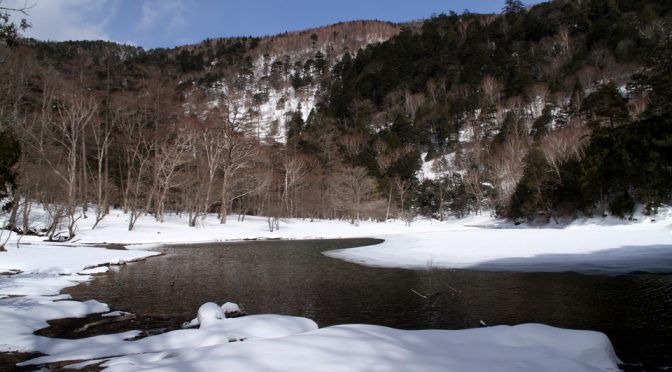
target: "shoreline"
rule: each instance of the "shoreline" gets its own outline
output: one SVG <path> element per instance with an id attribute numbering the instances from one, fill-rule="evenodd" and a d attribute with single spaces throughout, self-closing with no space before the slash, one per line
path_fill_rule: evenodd
<path id="1" fill-rule="evenodd" d="M 207 241 L 181 242 L 142 243 L 120 243 L 124 248 L 126 250 L 147 250 L 151 251 L 163 247 L 190 246 L 194 246 L 218 244 L 230 244 L 252 242 L 263 242 L 286 241 L 316 241 L 361 239 L 380 240 L 381 242 L 376 244 L 384 242 L 384 238 L 364 236 L 346 237 L 279 237 L 269 238 L 265 237 L 255 238 L 249 238 L 218 240 Z"/>
<path id="2" fill-rule="evenodd" d="M 662 263 L 664 267 L 672 249 L 672 234 L 667 228 L 666 222 L 595 226 L 588 222 L 560 229 L 528 228 L 488 228 L 487 222 L 479 222 L 480 227 L 466 226 L 460 221 L 445 222 L 431 221 L 419 221 L 412 226 L 405 226 L 398 222 L 379 223 L 365 222 L 356 227 L 342 221 L 309 222 L 300 220 L 284 221 L 280 231 L 260 233 L 260 218 L 248 218 L 242 223 L 233 221 L 226 225 L 212 225 L 197 229 L 184 226 L 180 228 L 172 221 L 164 225 L 155 224 L 135 232 L 120 231 L 118 220 L 112 219 L 95 231 L 81 230 L 76 244 L 44 242 L 36 238 L 23 237 L 20 249 L 9 245 L 9 251 L 0 253 L 0 271 L 11 273 L 0 277 L 0 301 L 10 306 L 0 307 L 3 317 L 15 322 L 0 321 L 0 332 L 9 336 L 1 347 L 3 358 L 17 355 L 7 349 L 13 343 L 18 351 L 33 352 L 46 351 L 34 346 L 36 338 L 46 343 L 58 341 L 37 336 L 32 333 L 48 325 L 47 320 L 85 317 L 89 314 L 110 311 L 109 307 L 96 301 L 79 302 L 62 293 L 65 288 L 96 279 L 97 274 L 105 273 L 112 267 L 161 255 L 160 247 L 273 241 L 357 239 L 375 239 L 380 241 L 372 245 L 333 251 L 320 252 L 326 256 L 371 267 L 395 267 L 417 270 L 432 268 L 473 270 L 474 263 L 485 263 L 503 259 L 502 265 L 511 264 L 508 260 L 517 258 L 534 261 L 537 256 L 545 256 L 554 251 L 562 256 L 550 261 L 551 265 L 572 255 L 585 260 L 585 253 L 595 251 L 595 247 L 607 247 L 624 242 L 630 242 L 643 247 L 659 247 L 657 254 L 665 253 Z M 31 308 L 39 315 L 29 316 L 11 310 L 12 303 L 18 298 L 34 302 Z M 553 241 L 561 238 L 567 241 L 569 247 L 583 244 L 592 245 L 569 249 Z M 529 246 L 542 245 L 544 249 L 520 249 L 520 241 Z M 487 244 L 503 247 L 492 252 Z M 460 247 L 471 245 L 470 253 Z M 627 252 L 638 251 L 628 247 Z M 156 242 L 160 236 L 164 242 Z M 672 264 L 666 269 L 672 272 Z"/>

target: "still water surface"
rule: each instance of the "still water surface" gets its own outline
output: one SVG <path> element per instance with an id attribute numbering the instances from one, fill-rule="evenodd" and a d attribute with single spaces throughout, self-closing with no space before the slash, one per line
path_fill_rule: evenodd
<path id="1" fill-rule="evenodd" d="M 481 320 L 491 325 L 537 322 L 565 328 L 600 330 L 612 339 L 619 356 L 626 362 L 646 364 L 634 370 L 656 370 L 656 366 L 672 366 L 672 275 L 634 274 L 619 276 L 584 275 L 573 273 L 539 273 L 485 272 L 462 270 L 412 270 L 364 267 L 324 256 L 322 251 L 379 243 L 372 239 L 349 239 L 345 240 L 265 241 L 168 247 L 161 249 L 166 255 L 131 264 L 66 291 L 81 300 L 92 298 L 109 304 L 112 309 L 128 311 L 150 317 L 183 321 L 193 319 L 200 304 L 211 301 L 220 304 L 229 301 L 239 303 L 249 314 L 270 313 L 309 317 L 322 326 L 349 323 L 370 323 L 405 329 L 439 328 L 454 329 L 477 327 Z"/>

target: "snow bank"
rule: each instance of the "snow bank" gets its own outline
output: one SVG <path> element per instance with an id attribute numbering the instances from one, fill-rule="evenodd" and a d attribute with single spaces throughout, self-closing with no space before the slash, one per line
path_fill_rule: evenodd
<path id="1" fill-rule="evenodd" d="M 82 302 L 67 300 L 70 296 L 63 295 L 45 297 L 41 296 L 21 297 L 13 297 L 0 300 L 0 333 L 2 337 L 0 341 L 0 352 L 8 351 L 31 352 L 39 349 L 39 345 L 50 339 L 33 335 L 34 331 L 48 326 L 47 320 L 74 317 L 82 317 L 88 314 L 109 311 L 108 306 L 94 300 Z"/>
<path id="2" fill-rule="evenodd" d="M 37 237 L 23 237 L 21 247 L 10 241 L 7 252 L 0 253 L 0 272 L 20 272 L 0 277 L 0 351 L 35 351 L 47 354 L 26 364 L 37 364 L 63 360 L 105 360 L 105 365 L 113 370 L 135 370 L 143 368 L 182 370 L 208 370 L 226 368 L 237 370 L 338 370 L 545 371 L 603 371 L 616 369 L 617 360 L 606 336 L 597 332 L 564 330 L 540 325 L 526 325 L 457 331 L 432 330 L 404 331 L 368 325 L 347 325 L 318 329 L 312 320 L 278 315 L 259 315 L 230 319 L 216 315 L 233 309 L 235 304 L 215 305 L 201 316 L 205 321 L 200 329 L 184 329 L 129 342 L 139 331 L 74 340 L 51 339 L 33 335 L 33 331 L 46 326 L 46 320 L 110 311 L 106 305 L 95 301 L 77 302 L 59 293 L 61 289 L 92 279 L 91 274 L 107 271 L 101 265 L 122 263 L 158 254 L 154 252 L 111 250 L 89 247 L 94 243 L 132 244 L 137 248 L 173 243 L 210 242 L 259 238 L 323 238 L 376 237 L 386 240 L 380 245 L 327 252 L 329 256 L 367 265 L 412 268 L 442 267 L 488 270 L 559 271 L 570 270 L 597 273 L 620 273 L 638 270 L 669 272 L 672 268 L 672 214 L 669 209 L 654 218 L 644 217 L 632 222 L 609 219 L 595 219 L 576 221 L 562 228 L 516 228 L 484 215 L 442 222 L 421 219 L 408 226 L 402 220 L 383 223 L 364 221 L 357 227 L 342 221 L 283 220 L 279 231 L 269 232 L 264 218 L 247 217 L 243 223 L 231 218 L 226 225 L 220 225 L 214 216 L 208 216 L 197 229 L 188 227 L 184 218 L 169 216 L 164 224 L 144 216 L 132 233 L 126 230 L 127 216 L 116 210 L 94 230 L 90 230 L 91 219 L 82 220 L 75 240 L 64 245 L 47 244 Z M 91 362 L 84 362 L 78 366 L 86 368 Z"/>
<path id="3" fill-rule="evenodd" d="M 266 217 L 246 216 L 244 221 L 239 221 L 237 216 L 229 216 L 225 225 L 221 224 L 216 216 L 212 214 L 198 221 L 197 227 L 189 227 L 186 215 L 166 215 L 163 223 L 150 216 L 140 217 L 133 231 L 128 231 L 128 215 L 119 210 L 113 210 L 100 223 L 95 230 L 91 230 L 94 218 L 79 219 L 77 233 L 72 241 L 51 246 L 63 247 L 63 244 L 73 247 L 89 246 L 100 244 L 119 244 L 131 249 L 155 249 L 167 244 L 185 244 L 207 242 L 234 241 L 252 239 L 317 239 L 383 236 L 391 234 L 470 229 L 464 225 L 501 225 L 502 221 L 493 219 L 486 214 L 441 222 L 435 220 L 419 219 L 409 226 L 402 220 L 385 222 L 361 221 L 359 226 L 354 226 L 347 221 L 298 219 L 281 219 L 280 228 L 270 233 Z M 33 245 L 45 246 L 44 237 L 26 236 L 21 239 L 21 248 Z M 42 257 L 43 261 L 35 261 L 35 266 L 49 267 L 50 257 Z M 40 215 L 39 207 L 34 206 L 35 214 Z M 10 242 L 16 242 L 17 235 L 13 234 Z M 38 255 L 30 259 L 40 260 Z M 67 261 L 67 254 L 61 260 Z"/>
<path id="4" fill-rule="evenodd" d="M 279 315 L 256 315 L 232 318 L 227 318 L 225 314 L 236 313 L 240 313 L 240 309 L 238 305 L 234 303 L 228 302 L 220 307 L 214 303 L 210 302 L 204 304 L 198 309 L 197 318 L 185 324 L 184 327 L 192 327 L 199 326 L 199 330 L 205 330 L 223 335 L 230 340 L 239 340 L 282 337 L 314 330 L 318 328 L 316 323 L 309 319 Z"/>
<path id="5" fill-rule="evenodd" d="M 201 322 L 199 330 L 204 330 L 211 334 L 221 336 L 230 341 L 237 341 L 255 339 L 265 339 L 283 337 L 310 331 L 318 328 L 317 324 L 312 320 L 305 318 L 271 314 L 263 314 L 261 315 L 251 315 L 237 318 L 212 320 L 205 323 Z"/>
<path id="6" fill-rule="evenodd" d="M 0 272 L 19 272 L 19 274 L 0 275 L 0 351 L 35 351 L 49 339 L 33 335 L 34 331 L 48 326 L 48 320 L 72 317 L 83 317 L 89 314 L 109 311 L 108 306 L 93 300 L 84 302 L 70 301 L 69 295 L 59 295 L 61 289 L 94 279 L 89 274 L 106 271 L 107 268 L 87 269 L 94 266 L 127 262 L 159 254 L 154 252 L 110 250 L 100 248 L 56 246 L 42 244 L 38 245 L 21 245 L 19 249 L 14 245 L 8 245 L 8 252 L 0 252 Z"/>
<path id="7" fill-rule="evenodd" d="M 198 310 L 197 317 L 189 322 L 183 323 L 183 328 L 188 328 L 200 326 L 201 328 L 206 327 L 220 320 L 225 319 L 231 314 L 242 315 L 242 311 L 236 303 L 227 302 L 221 306 L 221 307 L 213 303 L 207 303 L 202 305 Z"/>
<path id="8" fill-rule="evenodd" d="M 651 230 L 602 228 L 598 229 L 488 229 L 410 234 L 387 236 L 382 244 L 371 246 L 325 252 L 327 256 L 369 266 L 410 268 L 415 269 L 442 268 L 462 268 L 484 270 L 553 272 L 572 271 L 588 273 L 621 274 L 635 271 L 668 272 L 672 271 L 672 232 L 668 230 Z"/>
<path id="9" fill-rule="evenodd" d="M 114 265 L 140 259 L 159 254 L 155 252 L 148 252 L 117 250 L 111 250 L 100 248 L 54 245 L 50 245 L 40 241 L 45 238 L 31 237 L 32 244 L 21 244 L 19 249 L 14 245 L 8 245 L 8 252 L 0 252 L 0 273 L 12 270 L 18 270 L 25 273 L 30 273 L 50 275 L 69 275 L 81 272 L 92 273 L 100 272 L 102 269 L 86 270 L 93 267 L 110 264 Z"/>
<path id="10" fill-rule="evenodd" d="M 70 360 L 82 360 L 97 359 L 121 355 L 140 354 L 221 345 L 234 341 L 280 338 L 307 332 L 318 329 L 317 324 L 310 319 L 280 315 L 256 315 L 227 319 L 224 314 L 223 308 L 240 310 L 236 304 L 227 303 L 221 307 L 214 303 L 206 303 L 199 308 L 197 318 L 200 323 L 200 329 L 179 330 L 134 341 L 127 341 L 140 333 L 135 331 L 111 335 L 98 336 L 75 340 L 53 339 L 35 336 L 32 339 L 34 350 L 48 355 L 19 364 L 23 366 Z M 108 311 L 106 306 L 93 301 L 81 304 L 91 306 L 102 305 L 95 308 L 98 312 Z"/>
<path id="11" fill-rule="evenodd" d="M 242 313 L 241 309 L 237 304 L 229 302 L 227 302 L 221 306 L 222 311 L 226 314 L 237 313 Z"/>
<path id="12" fill-rule="evenodd" d="M 371 325 L 349 325 L 335 326 L 281 338 L 248 341 L 213 346 L 115 358 L 102 364 L 110 371 L 156 370 L 191 371 L 231 370 L 240 371 L 458 371 L 548 371 L 616 371 L 618 360 L 607 337 L 598 332 L 565 330 L 537 324 L 518 325 L 456 331 L 436 330 L 406 331 Z"/>
<path id="13" fill-rule="evenodd" d="M 228 319 L 223 316 L 222 308 L 213 303 L 205 303 L 198 312 L 201 328 L 175 331 L 134 341 L 127 341 L 135 332 L 93 337 L 79 340 L 42 339 L 37 343 L 39 352 L 50 354 L 19 364 L 25 366 L 68 360 L 87 360 L 71 367 L 84 368 L 99 362 L 110 371 L 159 370 L 190 371 L 233 370 L 248 371 L 318 371 L 397 371 L 402 370 L 449 371 L 617 371 L 619 361 L 608 338 L 600 332 L 561 329 L 539 324 L 528 324 L 453 331 L 449 330 L 431 330 L 407 331 L 372 325 L 341 325 L 320 329 L 309 319 L 277 315 L 257 315 Z"/>
<path id="14" fill-rule="evenodd" d="M 210 302 L 204 304 L 198 309 L 197 316 L 198 323 L 201 329 L 206 328 L 215 324 L 219 321 L 226 318 L 224 312 L 221 307 L 214 303 Z"/>

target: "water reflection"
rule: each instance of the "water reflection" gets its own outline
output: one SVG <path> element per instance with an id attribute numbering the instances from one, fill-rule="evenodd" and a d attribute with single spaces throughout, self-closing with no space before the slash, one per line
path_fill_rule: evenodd
<path id="1" fill-rule="evenodd" d="M 310 317 L 321 326 L 348 323 L 371 323 L 406 329 L 435 328 L 459 329 L 478 326 L 480 319 L 492 325 L 539 322 L 560 327 L 601 330 L 609 335 L 623 360 L 672 365 L 672 276 L 645 274 L 618 276 L 595 276 L 572 273 L 524 273 L 453 270 L 408 270 L 365 267 L 322 256 L 321 251 L 378 243 L 371 239 L 339 240 L 251 242 L 165 248 L 166 255 L 122 268 L 119 272 L 101 276 L 93 282 L 67 290 L 77 299 L 93 298 L 109 304 L 112 308 L 160 318 L 177 317 L 186 320 L 192 318 L 202 303 L 212 301 L 220 304 L 229 301 L 240 303 L 249 313 L 274 313 Z"/>

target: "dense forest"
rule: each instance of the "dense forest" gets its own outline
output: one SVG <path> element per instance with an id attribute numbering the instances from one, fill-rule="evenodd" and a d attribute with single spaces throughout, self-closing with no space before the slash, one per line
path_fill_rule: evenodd
<path id="1" fill-rule="evenodd" d="M 151 214 L 161 221 L 169 212 L 187 215 L 193 227 L 208 213 L 217 213 L 223 224 L 231 213 L 268 216 L 269 229 L 277 228 L 280 217 L 361 220 L 399 218 L 411 221 L 418 215 L 437 218 L 487 212 L 518 221 L 545 222 L 585 215 L 613 214 L 628 218 L 641 205 L 650 214 L 672 199 L 672 3 L 665 0 L 556 0 L 525 8 L 520 1 L 508 0 L 501 14 L 444 13 L 423 21 L 400 25 L 376 21 L 358 21 L 263 38 L 246 37 L 208 40 L 196 45 L 152 50 L 100 41 L 45 42 L 18 38 L 7 17 L 2 18 L 0 57 L 0 190 L 8 228 L 23 232 L 35 230 L 30 211 L 37 206 L 45 210 L 48 235 L 67 227 L 73 237 L 78 218 L 95 218 L 99 223 L 114 206 L 128 213 L 130 230 L 142 215 Z"/>

